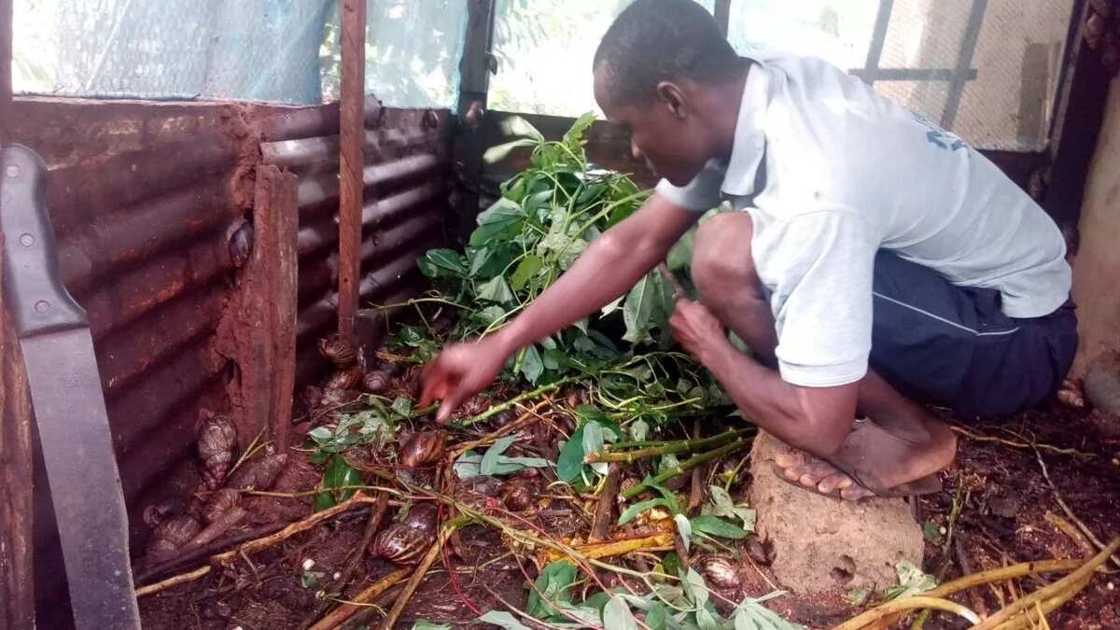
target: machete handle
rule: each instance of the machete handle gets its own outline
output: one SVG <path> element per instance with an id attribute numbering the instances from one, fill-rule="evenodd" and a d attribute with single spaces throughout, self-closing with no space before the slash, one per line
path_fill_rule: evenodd
<path id="1" fill-rule="evenodd" d="M 45 203 L 45 183 L 46 167 L 41 158 L 29 148 L 18 145 L 7 145 L 0 154 L 0 231 L 4 236 L 4 268 L 3 287 L 18 337 L 25 338 L 45 333 L 86 327 L 88 323 L 85 311 L 78 305 L 63 285 L 60 274 L 53 230 Z"/>

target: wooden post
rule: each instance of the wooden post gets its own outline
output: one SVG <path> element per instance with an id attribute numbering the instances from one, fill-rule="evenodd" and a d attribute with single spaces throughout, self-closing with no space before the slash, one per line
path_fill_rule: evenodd
<path id="1" fill-rule="evenodd" d="M 11 115 L 12 87 L 12 49 L 13 29 L 12 25 L 13 11 L 13 0 L 0 0 L 0 145 L 6 144 L 9 140 L 6 127 Z"/>
<path id="2" fill-rule="evenodd" d="M 4 292 L 0 289 L 0 630 L 16 630 L 34 627 L 35 610 L 33 564 L 33 505 L 32 430 L 33 416 L 24 364 L 18 341 L 4 305 Z M 0 235 L 0 279 L 3 272 L 3 235 Z"/>
<path id="3" fill-rule="evenodd" d="M 458 231 L 460 237 L 465 237 L 472 228 L 475 217 L 479 211 L 478 185 L 483 169 L 482 155 L 485 149 L 481 131 L 481 121 L 487 108 L 489 79 L 495 68 L 492 47 L 495 13 L 495 0 L 468 0 L 468 22 L 460 68 L 460 91 L 457 110 L 460 123 L 454 158 L 459 175 L 466 185 L 466 189 L 459 199 L 456 211 L 460 225 Z"/>
<path id="4" fill-rule="evenodd" d="M 35 627 L 34 575 L 33 568 L 33 477 L 32 456 L 33 414 L 22 353 L 4 303 L 4 235 L 0 233 L 0 630 L 16 630 Z M 12 0 L 0 0 L 0 147 L 11 140 L 6 126 L 11 118 L 12 86 Z M 3 174 L 0 172 L 0 199 L 2 199 Z"/>
<path id="5" fill-rule="evenodd" d="M 725 38 L 729 35 L 730 8 L 731 0 L 715 0 L 714 9 L 714 17 L 720 28 L 721 32 Z"/>
<path id="6" fill-rule="evenodd" d="M 354 318 L 358 307 L 360 280 L 360 250 L 362 223 L 363 190 L 364 100 L 366 0 L 343 0 L 341 19 L 340 181 L 338 330 L 341 337 L 353 341 L 354 337 Z"/>

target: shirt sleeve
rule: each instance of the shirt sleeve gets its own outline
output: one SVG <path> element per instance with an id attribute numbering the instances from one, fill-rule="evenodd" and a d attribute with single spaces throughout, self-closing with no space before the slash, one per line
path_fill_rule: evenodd
<path id="1" fill-rule="evenodd" d="M 778 339 L 776 354 L 782 379 L 792 384 L 810 387 L 834 387 L 858 381 L 867 373 L 872 331 L 872 288 L 874 261 L 879 243 L 876 233 L 862 217 L 850 211 L 819 211 L 779 221 L 756 235 L 752 253 L 764 283 L 772 288 L 771 301 Z"/>
<path id="2" fill-rule="evenodd" d="M 656 187 L 655 191 L 676 205 L 695 212 L 703 213 L 719 205 L 721 201 L 721 190 L 726 172 L 717 161 L 713 160 L 708 162 L 690 183 L 682 187 L 675 186 L 663 178 Z"/>

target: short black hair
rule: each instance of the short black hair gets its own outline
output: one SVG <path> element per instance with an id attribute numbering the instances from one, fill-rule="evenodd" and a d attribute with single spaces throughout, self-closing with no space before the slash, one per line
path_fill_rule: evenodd
<path id="1" fill-rule="evenodd" d="M 739 66 L 737 54 L 721 32 L 713 16 L 702 6 L 692 0 L 635 0 L 617 17 L 602 39 L 594 57 L 593 71 L 605 66 L 610 75 L 608 99 L 613 103 L 627 105 L 647 102 L 655 97 L 657 84 L 663 81 L 687 78 L 700 82 L 713 83 L 728 79 Z"/>

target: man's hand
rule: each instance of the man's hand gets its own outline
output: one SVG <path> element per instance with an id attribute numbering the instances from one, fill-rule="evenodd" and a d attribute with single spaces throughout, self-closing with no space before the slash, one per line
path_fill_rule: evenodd
<path id="1" fill-rule="evenodd" d="M 674 337 L 688 353 L 704 365 L 714 350 L 722 344 L 727 343 L 723 327 L 720 321 L 701 303 L 684 298 L 678 298 L 669 323 Z"/>
<path id="2" fill-rule="evenodd" d="M 438 400 L 442 401 L 436 417 L 438 422 L 445 423 L 451 414 L 462 402 L 486 388 L 499 374 L 508 356 L 504 347 L 493 337 L 476 342 L 456 344 L 445 349 L 425 369 L 422 376 L 423 384 L 420 406 L 424 407 Z"/>

